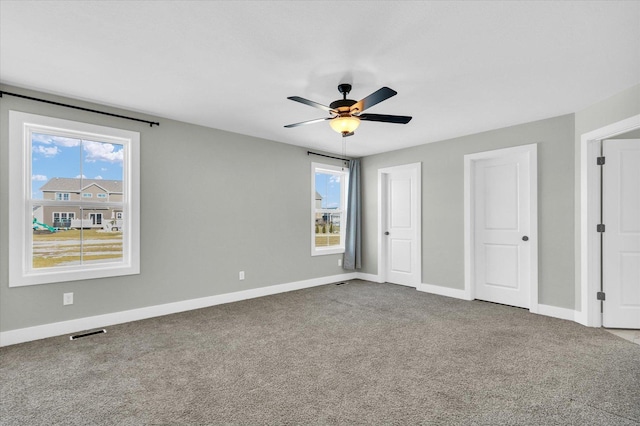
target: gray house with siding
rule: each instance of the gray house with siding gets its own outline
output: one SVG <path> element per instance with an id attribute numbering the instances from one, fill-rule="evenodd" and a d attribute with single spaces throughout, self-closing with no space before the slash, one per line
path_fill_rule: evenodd
<path id="1" fill-rule="evenodd" d="M 102 228 L 104 220 L 113 220 L 122 219 L 122 209 L 120 205 L 123 198 L 123 186 L 121 180 L 88 179 L 74 178 L 56 178 L 51 179 L 40 188 L 44 200 L 53 200 L 69 202 L 69 206 L 43 206 L 38 215 L 42 222 L 53 227 L 88 227 Z M 79 205 L 79 201 L 86 202 L 97 202 L 104 203 L 105 207 L 99 206 L 85 207 L 81 209 Z M 116 202 L 117 206 L 109 205 L 109 202 Z"/>

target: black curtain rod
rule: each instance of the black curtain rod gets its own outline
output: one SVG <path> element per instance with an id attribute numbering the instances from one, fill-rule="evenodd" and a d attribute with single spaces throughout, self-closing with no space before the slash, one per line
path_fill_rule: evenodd
<path id="1" fill-rule="evenodd" d="M 307 155 L 313 155 L 340 160 L 347 162 L 350 162 L 350 160 L 348 159 L 332 156 L 322 154 L 313 152 L 311 151 L 307 151 Z"/>
<path id="2" fill-rule="evenodd" d="M 96 113 L 119 118 L 146 123 L 151 127 L 155 125 L 159 126 L 160 123 L 121 115 L 109 113 L 92 109 L 61 103 L 37 98 L 13 93 L 2 91 L 0 91 L 0 98 L 4 95 L 8 95 L 25 99 L 46 103 L 54 105 L 59 106 L 76 109 L 84 111 Z"/>

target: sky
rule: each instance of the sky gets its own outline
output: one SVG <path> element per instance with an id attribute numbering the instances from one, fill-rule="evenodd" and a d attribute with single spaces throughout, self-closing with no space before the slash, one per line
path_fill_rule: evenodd
<path id="1" fill-rule="evenodd" d="M 38 133 L 33 133 L 32 138 L 32 198 L 41 199 L 43 195 L 39 189 L 51 179 L 56 177 L 119 180 L 123 180 L 123 157 L 124 151 L 122 145 L 69 138 Z"/>
<path id="2" fill-rule="evenodd" d="M 317 172 L 315 176 L 315 187 L 317 192 L 323 197 L 322 204 L 322 208 L 336 208 L 340 206 L 340 176 L 338 175 Z"/>

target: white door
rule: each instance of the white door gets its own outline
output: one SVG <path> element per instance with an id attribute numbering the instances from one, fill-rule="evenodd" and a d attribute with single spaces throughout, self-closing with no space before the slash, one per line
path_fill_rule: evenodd
<path id="1" fill-rule="evenodd" d="M 91 220 L 93 225 L 101 225 L 102 223 L 102 213 L 91 213 L 89 216 L 90 220 Z"/>
<path id="2" fill-rule="evenodd" d="M 640 140 L 606 140 L 603 144 L 603 153 L 605 160 L 603 167 L 603 221 L 605 228 L 603 235 L 603 288 L 605 295 L 603 306 L 603 325 L 607 327 L 640 329 Z"/>
<path id="3" fill-rule="evenodd" d="M 538 236 L 532 235 L 531 216 L 531 182 L 530 169 L 537 166 L 530 163 L 531 157 L 528 152 L 501 150 L 494 156 L 474 162 L 472 190 L 473 212 L 473 250 L 475 298 L 520 307 L 529 308 L 531 303 L 532 268 L 537 268 L 537 264 L 532 266 L 532 240 Z"/>
<path id="4" fill-rule="evenodd" d="M 420 233 L 420 195 L 419 186 L 420 172 L 419 163 L 414 165 L 402 166 L 381 170 L 381 209 L 382 216 L 381 225 L 383 254 L 382 258 L 383 277 L 386 282 L 416 287 L 421 283 Z"/>

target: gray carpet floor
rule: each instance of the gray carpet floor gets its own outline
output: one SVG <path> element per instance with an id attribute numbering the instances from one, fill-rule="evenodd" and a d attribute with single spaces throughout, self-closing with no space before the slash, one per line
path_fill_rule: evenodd
<path id="1" fill-rule="evenodd" d="M 640 425 L 640 347 L 600 329 L 587 328 L 572 322 L 531 314 L 526 310 L 478 301 L 469 302 L 419 292 L 406 287 L 353 280 L 345 285 L 329 285 L 109 327 L 107 333 L 72 341 L 64 336 L 0 348 L 1 425 L 289 424 L 615 425 Z"/>

